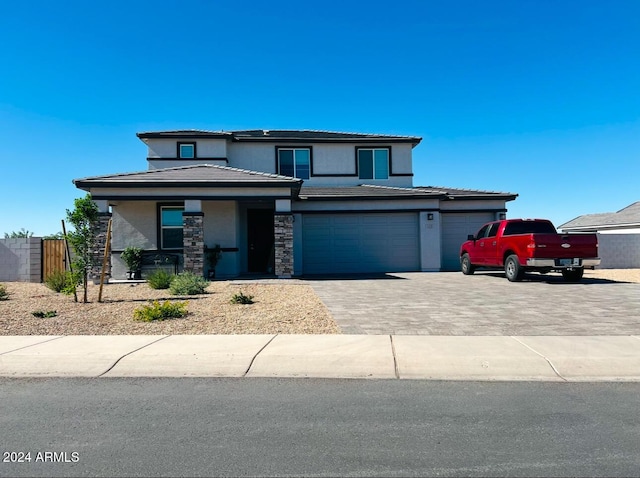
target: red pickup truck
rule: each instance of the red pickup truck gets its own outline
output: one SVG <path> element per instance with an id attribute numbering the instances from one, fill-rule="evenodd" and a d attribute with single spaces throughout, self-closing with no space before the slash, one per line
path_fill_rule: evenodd
<path id="1" fill-rule="evenodd" d="M 510 219 L 488 223 L 481 227 L 477 234 L 468 236 L 468 240 L 462 244 L 460 251 L 460 261 L 463 274 L 468 275 L 473 274 L 476 268 L 504 269 L 507 279 L 511 282 L 521 280 L 525 272 L 533 271 L 543 273 L 560 270 L 565 280 L 575 282 L 581 280 L 585 268 L 592 269 L 601 263 L 598 257 L 598 243 L 596 234 L 558 234 L 551 221 L 540 219 Z"/>

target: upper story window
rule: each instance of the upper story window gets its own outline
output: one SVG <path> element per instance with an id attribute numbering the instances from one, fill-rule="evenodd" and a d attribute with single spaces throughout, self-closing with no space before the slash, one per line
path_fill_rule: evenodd
<path id="1" fill-rule="evenodd" d="M 311 152 L 310 148 L 277 148 L 277 172 L 281 175 L 303 179 L 310 179 L 310 174 Z"/>
<path id="2" fill-rule="evenodd" d="M 389 179 L 389 159 L 390 153 L 389 148 L 357 148 L 357 161 L 358 175 L 360 179 Z"/>
<path id="3" fill-rule="evenodd" d="M 178 158 L 183 159 L 192 159 L 196 157 L 196 143 L 178 143 L 178 149 L 177 154 Z"/>
<path id="4" fill-rule="evenodd" d="M 180 206 L 160 206 L 160 241 L 161 249 L 183 249 L 183 217 L 184 207 Z"/>

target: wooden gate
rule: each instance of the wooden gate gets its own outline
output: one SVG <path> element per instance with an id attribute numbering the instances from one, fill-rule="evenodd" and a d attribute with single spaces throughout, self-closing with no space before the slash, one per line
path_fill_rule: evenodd
<path id="1" fill-rule="evenodd" d="M 43 282 L 52 273 L 56 271 L 65 271 L 66 267 L 65 254 L 65 244 L 64 240 L 54 239 L 46 239 L 42 241 L 42 276 Z"/>

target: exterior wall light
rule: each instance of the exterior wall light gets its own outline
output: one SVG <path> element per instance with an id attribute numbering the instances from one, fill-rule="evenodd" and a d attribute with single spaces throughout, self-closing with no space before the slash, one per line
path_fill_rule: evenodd
<path id="1" fill-rule="evenodd" d="M 428 213 L 427 215 L 427 219 L 428 221 L 432 221 L 434 218 L 434 214 L 432 213 Z"/>

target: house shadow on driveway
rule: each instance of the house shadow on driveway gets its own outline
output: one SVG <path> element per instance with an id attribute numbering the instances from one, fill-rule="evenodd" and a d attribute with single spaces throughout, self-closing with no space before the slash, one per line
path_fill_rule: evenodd
<path id="1" fill-rule="evenodd" d="M 525 273 L 525 274 L 520 282 L 544 283 L 556 285 L 588 285 L 621 284 L 629 284 L 632 282 L 600 278 L 583 277 L 580 281 L 574 282 L 566 281 L 560 274 L 552 273 L 547 274 L 531 273 Z M 507 280 L 503 272 L 493 271 L 476 271 L 475 275 L 482 275 L 500 279 L 505 281 Z"/>

